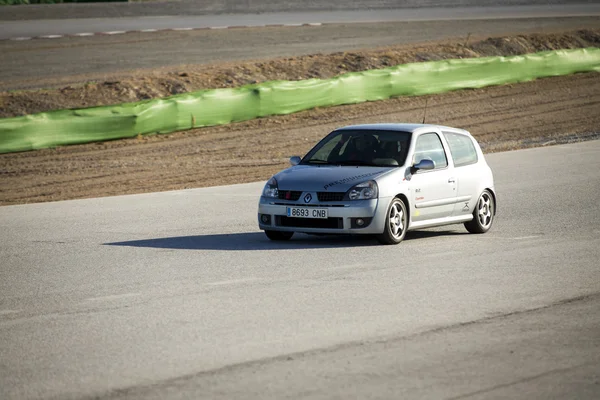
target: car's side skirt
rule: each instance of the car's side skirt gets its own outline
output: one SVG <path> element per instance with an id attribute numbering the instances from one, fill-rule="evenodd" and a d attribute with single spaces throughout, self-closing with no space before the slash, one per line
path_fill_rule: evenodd
<path id="1" fill-rule="evenodd" d="M 445 199 L 436 200 L 424 202 L 422 202 L 415 204 L 415 208 L 424 208 L 440 206 L 445 205 L 454 204 L 467 201 L 471 201 L 470 200 L 472 196 L 464 196 L 460 197 L 453 197 Z"/>
<path id="2" fill-rule="evenodd" d="M 472 220 L 473 216 L 470 214 L 465 215 L 446 217 L 433 219 L 421 221 L 416 221 L 411 223 L 408 230 L 412 230 L 437 226 L 448 225 L 452 224 L 463 223 Z"/>
<path id="3" fill-rule="evenodd" d="M 415 208 L 419 209 L 447 205 L 456 203 L 456 199 L 455 197 L 451 197 L 449 198 L 448 198 L 436 200 L 424 202 L 415 203 Z"/>

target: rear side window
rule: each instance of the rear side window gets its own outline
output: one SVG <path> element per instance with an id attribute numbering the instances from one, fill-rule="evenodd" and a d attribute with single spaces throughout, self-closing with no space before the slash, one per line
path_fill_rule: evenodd
<path id="1" fill-rule="evenodd" d="M 455 167 L 465 166 L 476 163 L 478 159 L 477 153 L 475 147 L 471 138 L 465 135 L 454 133 L 444 132 L 444 136 L 449 146 L 452 158 L 453 158 Z"/>
<path id="2" fill-rule="evenodd" d="M 436 133 L 427 133 L 419 136 L 416 143 L 414 158 L 414 165 L 424 159 L 428 159 L 433 161 L 436 169 L 439 168 L 444 168 L 448 166 L 446 155 L 440 139 Z"/>

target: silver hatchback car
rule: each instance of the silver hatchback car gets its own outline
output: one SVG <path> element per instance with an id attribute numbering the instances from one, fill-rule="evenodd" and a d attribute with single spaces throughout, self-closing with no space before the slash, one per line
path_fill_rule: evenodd
<path id="1" fill-rule="evenodd" d="M 382 244 L 396 244 L 402 241 L 407 231 L 462 222 L 468 231 L 474 233 L 485 233 L 492 227 L 496 210 L 496 198 L 493 175 L 476 140 L 465 130 L 435 125 L 413 124 L 373 124 L 350 126 L 333 130 L 302 158 L 296 156 L 291 158 L 292 167 L 275 174 L 265 185 L 258 207 L 258 226 L 273 240 L 288 240 L 297 232 L 312 234 L 373 234 Z"/>

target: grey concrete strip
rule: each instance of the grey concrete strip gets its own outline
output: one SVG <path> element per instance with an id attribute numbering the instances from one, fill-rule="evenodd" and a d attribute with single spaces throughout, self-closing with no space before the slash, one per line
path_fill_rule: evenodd
<path id="1" fill-rule="evenodd" d="M 135 388 L 155 388 L 159 398 L 198 398 L 212 388 L 227 387 L 224 397 L 269 398 L 266 386 L 278 390 L 286 384 L 257 367 L 241 377 L 233 366 L 311 351 L 324 355 L 290 367 L 296 373 L 289 387 L 306 389 L 308 398 L 348 398 L 343 382 L 364 383 L 360 398 L 389 398 L 407 383 L 407 398 L 496 395 L 513 398 L 551 398 L 550 384 L 562 395 L 572 388 L 577 398 L 594 398 L 597 364 L 598 300 L 594 299 L 572 308 L 553 308 L 541 313 L 525 313 L 514 319 L 492 319 L 497 316 L 539 309 L 567 300 L 600 293 L 600 204 L 592 199 L 600 198 L 600 141 L 488 155 L 496 177 L 500 212 L 493 230 L 485 235 L 471 235 L 460 225 L 412 233 L 400 246 L 378 246 L 372 239 L 298 236 L 288 243 L 272 243 L 256 228 L 256 206 L 262 183 L 138 195 L 15 206 L 0 207 L 0 395 L 1 399 L 52 398 L 138 394 Z M 174 380 L 216 370 L 221 373 L 200 386 L 169 386 Z M 321 368 L 329 379 L 314 381 L 319 387 L 307 387 L 311 372 Z M 392 340 L 414 336 L 413 343 Z M 362 343 L 383 343 L 361 349 Z M 347 346 L 345 354 L 330 351 Z M 251 391 L 263 387 L 258 395 Z M 367 391 L 379 386 L 382 391 Z"/>

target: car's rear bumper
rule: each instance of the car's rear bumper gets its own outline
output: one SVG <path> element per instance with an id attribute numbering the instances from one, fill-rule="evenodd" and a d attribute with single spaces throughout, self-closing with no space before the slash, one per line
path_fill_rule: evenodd
<path id="1" fill-rule="evenodd" d="M 311 233 L 338 234 L 381 234 L 385 223 L 387 207 L 391 198 L 382 198 L 371 200 L 366 200 L 307 205 L 303 204 L 261 197 L 258 209 L 258 223 L 260 229 L 265 230 Z M 319 208 L 325 208 L 329 211 L 327 220 L 306 218 L 291 218 L 287 216 L 287 208 L 291 206 L 296 207 Z M 358 225 L 358 219 L 362 219 L 364 223 L 362 227 Z M 263 220 L 263 215 L 267 216 L 267 224 Z"/>

